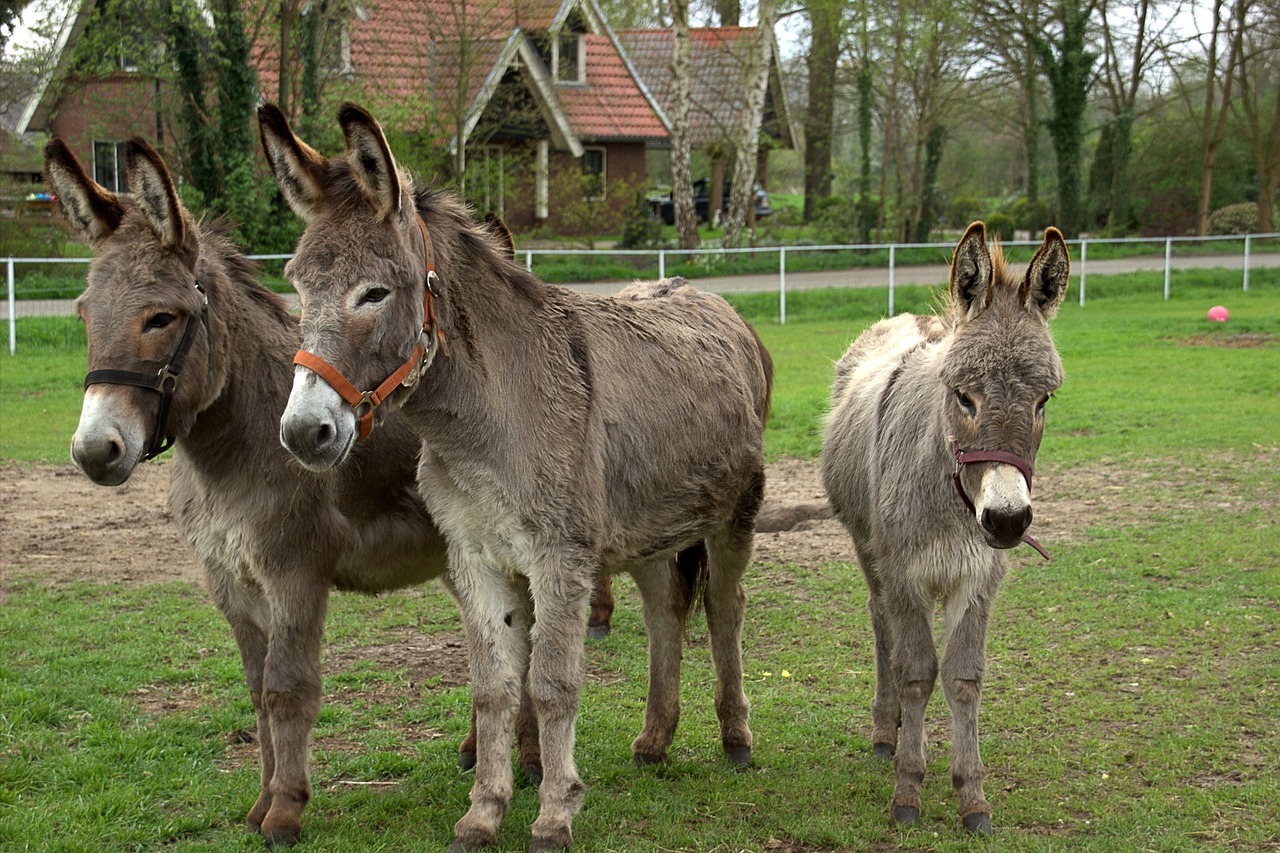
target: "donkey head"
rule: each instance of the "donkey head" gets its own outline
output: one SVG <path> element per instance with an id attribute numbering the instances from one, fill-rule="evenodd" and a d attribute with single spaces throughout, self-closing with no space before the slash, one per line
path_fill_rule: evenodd
<path id="1" fill-rule="evenodd" d="M 399 172 L 378 122 L 360 107 L 346 103 L 338 113 L 346 144 L 345 156 L 329 160 L 294 136 L 281 110 L 268 104 L 258 111 L 261 142 L 275 178 L 293 209 L 308 223 L 285 273 L 302 298 L 302 345 L 289 402 L 281 422 L 281 442 L 311 470 L 326 470 L 343 462 L 357 438 L 371 426 L 374 407 L 401 382 L 377 393 L 400 368 L 409 368 L 405 384 L 413 382 L 425 363 L 414 354 L 433 352 L 434 341 L 422 333 L 429 322 L 425 302 L 430 245 L 415 208 L 411 181 Z"/>
<path id="2" fill-rule="evenodd" d="M 138 462 L 159 452 L 176 436 L 188 433 L 213 380 L 210 369 L 192 366 L 177 379 L 181 364 L 207 365 L 210 351 L 204 311 L 207 303 L 199 281 L 200 249 L 191 215 L 180 202 L 167 169 L 158 154 L 141 138 L 126 144 L 126 171 L 133 202 L 123 199 L 94 182 L 68 147 L 57 138 L 46 145 L 44 176 L 72 229 L 95 249 L 86 289 L 76 303 L 86 331 L 89 370 L 80 421 L 71 445 L 71 457 L 86 475 L 103 486 L 125 483 Z"/>
<path id="3" fill-rule="evenodd" d="M 1051 227 L 1022 277 L 1007 269 L 999 245 L 989 252 L 982 222 L 972 223 L 958 245 L 952 264 L 950 281 L 952 340 L 939 372 L 946 389 L 945 417 L 956 455 L 957 485 L 965 502 L 971 505 L 989 546 L 1006 549 L 1018 545 L 1032 520 L 1030 494 L 1031 472 L 1044 431 L 1046 403 L 1063 381 L 1062 366 L 1047 325 L 1065 296 L 1069 273 L 1068 251 L 1060 231 Z"/>

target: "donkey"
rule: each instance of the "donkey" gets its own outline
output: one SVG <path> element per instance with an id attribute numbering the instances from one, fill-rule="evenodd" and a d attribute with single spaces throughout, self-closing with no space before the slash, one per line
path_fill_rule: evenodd
<path id="1" fill-rule="evenodd" d="M 455 852 L 492 845 L 513 793 L 508 734 L 520 684 L 526 679 L 540 729 L 544 776 L 530 850 L 567 848 L 584 792 L 573 758 L 575 722 L 584 670 L 582 648 L 588 592 L 595 573 L 630 572 L 640 590 L 649 634 L 649 699 L 644 727 L 631 748 L 638 764 L 663 759 L 676 727 L 684 613 L 691 594 L 681 580 L 682 568 L 706 578 L 703 594 L 716 673 L 715 701 L 723 747 L 732 762 L 748 765 L 752 743 L 741 666 L 741 632 L 746 598 L 741 587 L 764 485 L 762 442 L 772 380 L 772 362 L 758 338 L 724 300 L 673 280 L 634 286 L 618 298 L 601 297 L 546 285 L 502 255 L 453 196 L 420 190 L 397 167 L 378 122 L 360 107 L 346 103 L 339 112 L 347 153 L 331 161 L 294 137 L 281 111 L 268 104 L 258 111 L 266 158 L 292 207 L 309 223 L 286 272 L 302 296 L 303 346 L 280 438 L 308 469 L 340 467 L 388 405 L 400 409 L 423 442 L 418 485 L 449 544 L 450 573 L 462 608 L 470 653 L 479 750 L 470 810 L 455 824 Z"/>
<path id="2" fill-rule="evenodd" d="M 310 735 L 320 702 L 320 647 L 330 587 L 375 593 L 444 576 L 447 549 L 415 489 L 418 441 L 400 416 L 389 417 L 376 438 L 356 449 L 356 462 L 325 478 L 303 470 L 278 444 L 278 424 L 290 390 L 292 357 L 300 341 L 298 322 L 280 299 L 257 282 L 257 269 L 232 246 L 217 223 L 197 225 L 179 199 L 163 159 L 140 138 L 126 144 L 127 177 L 133 198 L 117 196 L 93 182 L 65 143 L 55 138 L 45 149 L 45 177 L 71 227 L 95 250 L 86 290 L 76 305 L 86 328 L 89 366 L 82 415 L 70 449 L 74 461 L 92 481 L 112 487 L 126 482 L 137 464 L 174 445 L 170 494 L 172 513 L 204 569 L 212 598 L 232 627 L 256 712 L 262 771 L 260 794 L 246 821 L 272 844 L 296 842 L 310 791 L 308 756 Z M 521 727 L 521 766 L 537 778 L 537 728 L 526 711 Z M 474 729 L 459 750 L 463 767 L 474 764 Z"/>
<path id="3" fill-rule="evenodd" d="M 952 778 L 964 827 L 980 835 L 991 832 L 990 806 L 985 798 L 977 729 L 989 614 L 1007 563 L 1003 551 L 1026 541 L 1045 554 L 1026 532 L 1032 521 L 1031 475 L 1044 428 L 1046 403 L 1063 380 L 1062 366 L 1047 326 L 1066 294 L 1069 272 L 1068 250 L 1060 232 L 1050 227 L 1022 278 L 1007 269 L 998 244 L 989 252 L 982 222 L 975 222 L 959 242 L 950 271 L 950 300 L 942 317 L 903 315 L 876 323 L 853 342 L 838 363 L 821 459 L 823 481 L 836 515 L 850 532 L 869 590 L 876 659 L 876 688 L 872 707 L 874 755 L 895 760 L 894 820 L 908 825 L 917 822 L 927 758 L 923 714 L 940 671 L 931 626 L 935 601 L 944 601 L 945 629 L 940 676 L 952 717 Z"/>

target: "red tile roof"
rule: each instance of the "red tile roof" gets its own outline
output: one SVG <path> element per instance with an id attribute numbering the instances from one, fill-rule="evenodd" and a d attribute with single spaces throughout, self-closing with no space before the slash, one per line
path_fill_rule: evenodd
<path id="1" fill-rule="evenodd" d="M 434 109 L 437 120 L 453 114 L 459 87 L 465 88 L 463 104 L 472 105 L 514 33 L 543 33 L 574 4 L 574 0 L 467 0 L 464 19 L 462 0 L 384 0 L 366 3 L 367 16 L 350 19 L 351 64 L 355 83 L 372 101 L 417 102 Z M 556 95 L 575 136 L 591 139 L 666 139 L 666 130 L 609 37 L 587 35 L 586 84 L 555 86 Z M 261 89 L 266 99 L 277 97 L 277 61 L 270 45 L 257 55 Z M 452 135 L 452 121 L 445 118 L 443 131 Z M 465 44 L 468 62 L 461 60 Z"/>
<path id="2" fill-rule="evenodd" d="M 585 39 L 586 49 L 586 85 L 559 85 L 556 90 L 570 124 L 576 134 L 586 140 L 621 139 L 662 140 L 668 138 L 668 132 L 641 91 L 614 45 L 607 37 L 587 35 Z"/>

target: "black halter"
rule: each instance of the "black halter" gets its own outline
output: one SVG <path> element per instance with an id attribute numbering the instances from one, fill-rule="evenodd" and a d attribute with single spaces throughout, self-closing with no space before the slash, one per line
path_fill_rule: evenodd
<path id="1" fill-rule="evenodd" d="M 150 460 L 171 447 L 176 437 L 168 434 L 168 420 L 171 402 L 175 392 L 178 378 L 194 340 L 195 323 L 188 317 L 182 338 L 169 362 L 155 374 L 132 371 L 108 369 L 91 371 L 85 376 L 84 389 L 96 384 L 113 384 L 135 386 L 159 392 L 160 398 L 154 437 L 143 459 Z M 194 287 L 204 297 L 199 317 L 208 335 L 208 298 L 201 284 L 197 282 Z"/>

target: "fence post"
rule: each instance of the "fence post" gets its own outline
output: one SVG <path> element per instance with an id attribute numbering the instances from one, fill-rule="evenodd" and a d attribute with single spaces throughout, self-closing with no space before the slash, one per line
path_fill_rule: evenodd
<path id="1" fill-rule="evenodd" d="M 1086 297 L 1086 279 L 1087 257 L 1087 242 L 1082 236 L 1081 241 L 1081 258 L 1080 271 L 1079 292 L 1080 290 L 1079 304 L 1082 309 L 1085 305 Z"/>
<path id="2" fill-rule="evenodd" d="M 533 250 L 526 250 L 526 268 L 528 272 L 532 273 L 533 261 Z"/>
<path id="3" fill-rule="evenodd" d="M 895 274 L 895 244 L 889 244 L 889 274 L 888 297 L 888 317 L 894 317 L 894 296 Z"/>
<path id="4" fill-rule="evenodd" d="M 1243 291 L 1247 292 L 1249 288 L 1249 274 L 1250 252 L 1250 243 L 1251 235 L 1246 235 L 1244 242 L 1243 282 Z"/>
<path id="5" fill-rule="evenodd" d="M 660 248 L 658 251 L 658 277 L 660 280 L 666 278 L 665 271 L 665 249 Z"/>
<path id="6" fill-rule="evenodd" d="M 786 319 L 786 247 L 782 246 L 779 251 L 780 259 L 779 273 L 780 277 L 779 291 L 780 307 L 780 325 L 785 325 Z"/>
<path id="7" fill-rule="evenodd" d="M 1171 293 L 1171 257 L 1172 241 L 1171 237 L 1166 237 L 1165 258 L 1164 283 L 1164 300 L 1169 301 Z"/>
<path id="8" fill-rule="evenodd" d="M 9 316 L 9 349 L 10 355 L 14 355 L 16 351 L 16 309 L 14 263 L 13 257 L 8 257 L 7 262 L 7 293 Z"/>

